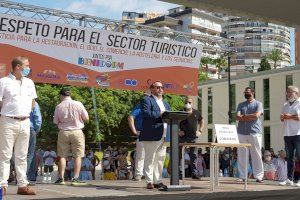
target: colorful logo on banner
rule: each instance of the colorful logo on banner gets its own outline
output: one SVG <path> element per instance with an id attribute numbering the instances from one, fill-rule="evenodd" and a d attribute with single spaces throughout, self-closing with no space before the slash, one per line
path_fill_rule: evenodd
<path id="1" fill-rule="evenodd" d="M 103 74 L 96 76 L 96 81 L 99 86 L 105 87 L 109 87 L 110 85 L 110 78 L 109 73 L 103 73 Z"/>
<path id="2" fill-rule="evenodd" d="M 106 68 L 118 69 L 123 70 L 124 68 L 124 62 L 113 61 L 111 55 L 110 57 L 106 56 L 107 59 L 104 59 L 105 56 L 103 54 L 100 58 L 103 56 L 103 59 L 94 58 L 87 58 L 79 57 L 78 60 L 78 64 L 81 65 L 89 66 L 93 67 Z"/>
<path id="3" fill-rule="evenodd" d="M 67 74 L 67 81 L 76 82 L 84 83 L 88 83 L 88 76 L 84 74 L 73 74 L 69 73 L 71 74 Z"/>
<path id="4" fill-rule="evenodd" d="M 61 76 L 57 75 L 56 71 L 52 70 L 45 70 L 41 73 L 39 73 L 38 72 L 37 77 L 41 78 L 54 79 L 60 79 L 60 77 Z"/>
<path id="5" fill-rule="evenodd" d="M 135 79 L 125 79 L 124 82 L 125 85 L 128 86 L 136 87 L 138 85 L 138 81 Z"/>
<path id="6" fill-rule="evenodd" d="M 184 84 L 183 87 L 185 90 L 192 90 L 194 86 L 194 82 L 189 82 L 191 83 Z"/>

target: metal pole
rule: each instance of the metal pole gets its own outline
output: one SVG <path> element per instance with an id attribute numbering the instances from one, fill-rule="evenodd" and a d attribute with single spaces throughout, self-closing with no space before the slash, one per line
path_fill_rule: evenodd
<path id="1" fill-rule="evenodd" d="M 99 122 L 97 110 L 97 107 L 95 94 L 94 87 L 91 87 L 90 90 L 91 90 L 93 105 L 94 112 L 94 116 L 96 124 L 96 135 L 99 136 L 100 134 Z M 84 17 L 82 17 L 79 21 L 79 25 L 85 27 L 87 26 L 86 18 Z M 99 146 L 99 151 L 101 151 L 101 142 Z M 98 136 L 97 138 L 99 138 Z"/>
<path id="2" fill-rule="evenodd" d="M 232 101 L 231 86 L 231 79 L 230 70 L 231 72 L 230 65 L 230 61 L 231 59 L 229 54 L 228 57 L 228 93 L 229 97 L 228 95 L 229 104 L 228 117 L 228 121 L 230 125 L 232 122 Z"/>
<path id="3" fill-rule="evenodd" d="M 179 185 L 179 150 L 178 131 L 178 123 L 180 123 L 176 120 L 170 120 L 171 130 L 170 128 L 171 145 L 170 143 L 171 151 L 171 185 Z M 184 158 L 185 157 L 181 158 L 184 159 Z"/>

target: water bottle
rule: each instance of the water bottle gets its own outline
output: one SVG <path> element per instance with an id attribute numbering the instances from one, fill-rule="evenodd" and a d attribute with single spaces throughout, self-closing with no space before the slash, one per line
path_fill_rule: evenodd
<path id="1" fill-rule="evenodd" d="M 47 183 L 51 183 L 51 175 L 48 171 L 47 176 Z"/>
<path id="2" fill-rule="evenodd" d="M 224 170 L 224 177 L 229 177 L 228 170 L 226 167 Z"/>
<path id="3" fill-rule="evenodd" d="M 45 173 L 43 173 L 43 176 L 42 183 L 47 183 L 47 174 Z"/>
<path id="4" fill-rule="evenodd" d="M 219 177 L 223 177 L 223 173 L 221 169 L 220 169 L 219 173 Z"/>
<path id="5" fill-rule="evenodd" d="M 2 200 L 2 187 L 0 185 L 0 200 Z"/>

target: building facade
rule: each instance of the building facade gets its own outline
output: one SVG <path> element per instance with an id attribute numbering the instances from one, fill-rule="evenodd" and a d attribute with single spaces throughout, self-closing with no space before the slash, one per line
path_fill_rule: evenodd
<path id="1" fill-rule="evenodd" d="M 220 37 L 222 30 L 222 25 L 224 22 L 223 18 L 208 12 L 192 8 L 188 8 L 181 6 L 169 10 L 167 15 L 166 15 L 151 19 L 145 21 L 145 25 L 153 26 L 169 30 L 174 30 L 182 32 L 200 35 L 207 38 L 206 42 L 203 46 L 212 46 L 217 48 L 204 48 L 202 53 L 202 57 L 209 57 L 213 59 L 220 57 L 220 51 L 216 50 L 221 48 L 219 44 L 216 43 L 216 38 L 220 40 L 223 39 Z M 214 65 L 209 65 L 208 73 L 210 78 L 217 79 L 218 77 L 217 70 Z M 176 38 L 177 41 L 187 42 L 185 40 L 180 38 Z"/>
<path id="2" fill-rule="evenodd" d="M 247 74 L 232 78 L 231 83 L 231 95 L 232 113 L 234 124 L 236 124 L 235 120 L 237 104 L 245 100 L 243 93 L 245 88 L 249 86 L 255 89 L 255 98 L 263 103 L 264 110 L 263 121 L 264 130 L 263 137 L 263 145 L 266 149 L 273 148 L 277 151 L 283 149 L 284 149 L 283 134 L 283 128 L 282 123 L 279 118 L 283 104 L 285 101 L 285 93 L 287 85 L 294 85 L 300 88 L 300 66 L 296 67 L 290 67 L 260 72 L 253 74 Z M 205 121 L 205 130 L 201 138 L 201 142 L 212 141 L 214 130 L 214 124 L 228 124 L 228 110 L 229 106 L 228 93 L 228 84 L 227 79 L 220 79 L 218 80 L 211 80 L 201 84 L 199 87 L 198 108 L 201 111 Z"/>
<path id="3" fill-rule="evenodd" d="M 146 20 L 158 17 L 159 16 L 164 15 L 161 13 L 141 13 L 133 12 L 123 11 L 122 14 L 122 21 L 127 23 L 130 24 L 141 24 L 145 23 Z"/>
<path id="4" fill-rule="evenodd" d="M 234 17 L 231 16 L 224 18 L 226 21 L 223 26 L 223 32 L 228 39 L 234 40 L 234 44 L 233 42 L 229 48 L 235 52 L 231 57 L 231 70 L 233 75 L 237 75 L 242 74 L 249 72 L 257 72 L 257 70 L 260 66 L 260 61 L 263 56 L 265 56 L 275 49 L 280 49 L 283 53 L 283 60 L 277 63 L 277 68 L 285 67 L 286 66 L 290 66 L 291 62 L 290 34 L 290 28 L 285 26 L 277 25 L 272 23 L 264 22 L 253 21 L 239 17 Z M 273 66 L 272 62 L 269 63 Z"/>

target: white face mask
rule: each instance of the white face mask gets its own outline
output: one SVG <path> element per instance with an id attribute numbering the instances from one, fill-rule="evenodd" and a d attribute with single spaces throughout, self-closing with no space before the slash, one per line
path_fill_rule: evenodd
<path id="1" fill-rule="evenodd" d="M 192 108 L 192 105 L 188 103 L 186 105 L 185 103 L 185 108 L 188 109 L 188 110 Z"/>
<path id="2" fill-rule="evenodd" d="M 293 97 L 292 97 L 287 100 L 291 103 L 295 101 L 296 99 Z"/>

